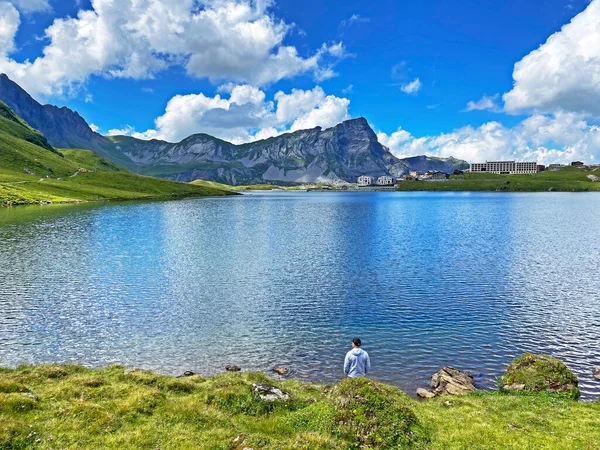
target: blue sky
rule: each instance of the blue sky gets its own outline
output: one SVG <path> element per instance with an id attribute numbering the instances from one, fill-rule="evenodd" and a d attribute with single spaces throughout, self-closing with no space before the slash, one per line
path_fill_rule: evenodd
<path id="1" fill-rule="evenodd" d="M 597 127 L 600 112 L 586 102 L 600 101 L 598 69 L 600 39 L 593 39 L 600 28 L 600 0 L 494 1 L 349 1 L 233 0 L 181 1 L 142 0 L 146 7 L 137 10 L 131 1 L 0 0 L 0 72 L 6 72 L 40 101 L 69 106 L 104 133 L 119 131 L 145 138 L 155 137 L 174 141 L 196 132 L 207 132 L 238 143 L 305 127 L 330 126 L 349 117 L 365 116 L 387 146 L 398 155 L 423 153 L 482 160 L 504 157 L 536 159 L 546 163 L 580 158 L 594 163 L 600 156 L 600 139 Z M 285 58 L 274 58 L 283 48 L 294 51 Z M 240 29 L 252 28 L 250 34 L 237 35 Z M 559 34 L 555 43 L 548 40 L 555 32 Z M 515 64 L 521 62 L 522 70 L 517 74 Z M 576 71 L 583 79 L 571 79 Z"/>

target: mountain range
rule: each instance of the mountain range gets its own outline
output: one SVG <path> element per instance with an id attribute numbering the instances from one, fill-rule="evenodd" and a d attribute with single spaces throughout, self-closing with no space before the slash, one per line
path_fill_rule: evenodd
<path id="1" fill-rule="evenodd" d="M 52 146 L 59 148 L 75 148 L 91 150 L 99 155 L 136 173 L 185 182 L 201 179 L 234 185 L 268 183 L 340 183 L 355 182 L 360 175 L 401 177 L 412 170 L 424 171 L 433 170 L 448 172 L 469 167 L 467 162 L 453 158 L 435 158 L 424 156 L 400 159 L 378 142 L 377 136 L 364 118 L 349 120 L 327 129 L 317 128 L 288 133 L 268 139 L 240 145 L 236 145 L 205 134 L 195 134 L 178 143 L 156 140 L 146 141 L 127 136 L 104 136 L 93 131 L 79 114 L 67 108 L 41 104 L 5 75 L 0 75 L 0 99 L 21 118 L 44 135 Z"/>

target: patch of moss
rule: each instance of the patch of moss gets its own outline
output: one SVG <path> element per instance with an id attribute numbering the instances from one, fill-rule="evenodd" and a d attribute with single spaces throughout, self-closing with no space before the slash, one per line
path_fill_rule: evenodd
<path id="1" fill-rule="evenodd" d="M 375 449 L 402 448 L 421 448 L 428 442 L 427 433 L 411 407 L 412 400 L 401 391 L 392 387 L 377 383 L 365 378 L 346 379 L 334 387 L 330 395 L 331 400 L 335 406 L 336 414 L 337 432 L 351 445 L 347 448 L 371 448 Z"/>
<path id="2" fill-rule="evenodd" d="M 525 353 L 524 355 L 514 360 L 500 380 L 502 389 L 508 386 L 522 385 L 519 391 L 532 392 L 545 392 L 562 394 L 573 399 L 578 399 L 580 395 L 577 376 L 572 373 L 562 361 L 545 355 L 536 355 L 532 353 Z"/>

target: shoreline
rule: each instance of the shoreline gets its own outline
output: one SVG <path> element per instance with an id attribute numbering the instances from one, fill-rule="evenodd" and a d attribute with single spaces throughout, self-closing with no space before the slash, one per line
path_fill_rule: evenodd
<path id="1" fill-rule="evenodd" d="M 70 361 L 66 362 L 45 362 L 33 364 L 25 363 L 20 363 L 9 365 L 0 365 L 0 374 L 4 371 L 17 371 L 22 368 L 51 367 L 57 366 L 72 367 L 79 367 L 89 371 L 102 371 L 117 367 L 122 368 L 127 372 L 139 371 L 152 373 L 156 375 L 175 379 L 184 378 L 191 374 L 207 379 L 213 379 L 229 373 L 250 374 L 259 374 L 280 381 L 291 381 L 313 385 L 326 386 L 331 386 L 343 381 L 346 377 L 340 372 L 339 376 L 297 376 L 298 372 L 291 366 L 284 365 L 279 367 L 284 369 L 286 374 L 279 374 L 275 369 L 257 368 L 247 369 L 233 365 L 229 365 L 220 368 L 212 367 L 208 370 L 203 372 L 195 372 L 189 368 L 181 368 L 177 371 L 170 371 L 150 368 L 149 366 L 136 366 L 119 362 L 94 365 L 79 361 Z M 469 375 L 473 380 L 475 392 L 483 394 L 492 394 L 502 392 L 500 381 L 503 375 L 486 375 L 470 370 L 463 371 L 458 368 L 461 372 Z M 418 391 L 428 385 L 425 381 L 421 383 L 413 382 L 415 389 L 411 391 L 407 391 L 401 387 L 402 383 L 392 381 L 376 376 L 368 375 L 367 378 L 373 381 L 399 390 L 413 399 L 419 399 Z M 595 396 L 584 399 L 579 397 L 575 400 L 582 403 L 600 403 L 600 391 Z M 481 382 L 485 380 L 496 379 L 495 384 Z M 565 370 L 570 371 L 559 359 L 551 358 L 563 365 Z M 600 388 L 600 377 L 596 375 L 595 380 Z M 596 370 L 600 372 L 600 365 Z M 228 368 L 233 366 L 234 370 Z M 578 379 L 578 375 L 573 375 Z"/>
<path id="2" fill-rule="evenodd" d="M 0 448 L 87 449 L 107 448 L 206 449 L 338 449 L 359 448 L 382 449 L 395 448 L 439 450 L 473 448 L 487 449 L 508 448 L 523 450 L 531 449 L 596 448 L 600 445 L 600 402 L 589 403 L 572 400 L 565 392 L 475 392 L 463 395 L 445 395 L 421 401 L 412 400 L 398 388 L 364 378 L 346 379 L 331 385 L 322 385 L 289 379 L 275 379 L 256 372 L 226 373 L 207 378 L 192 374 L 178 378 L 117 366 L 93 370 L 71 365 L 42 365 L 0 370 Z M 509 369 L 504 379 L 508 382 L 517 380 L 520 375 Z"/>
<path id="3" fill-rule="evenodd" d="M 116 203 L 150 202 L 163 201 L 175 201 L 188 199 L 219 198 L 230 196 L 244 195 L 242 193 L 234 192 L 229 192 L 224 195 L 190 195 L 163 197 L 162 196 L 138 198 L 123 198 L 105 199 L 91 200 L 53 201 L 44 201 L 28 203 L 20 203 L 12 204 L 0 203 L 0 208 L 6 208 L 6 209 L 19 207 L 48 206 L 59 206 L 82 205 L 88 205 Z"/>

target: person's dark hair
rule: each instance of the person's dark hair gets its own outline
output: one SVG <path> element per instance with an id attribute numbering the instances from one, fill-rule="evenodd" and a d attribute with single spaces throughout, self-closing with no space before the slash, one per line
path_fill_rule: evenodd
<path id="1" fill-rule="evenodd" d="M 354 338 L 352 341 L 355 346 L 360 347 L 361 347 L 361 339 L 357 338 Z"/>

